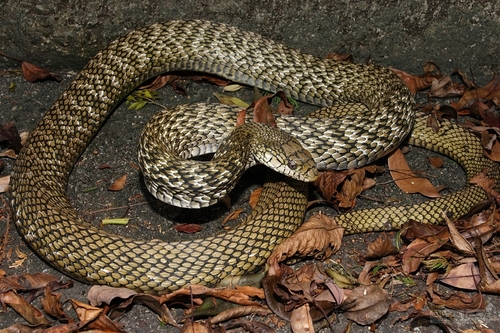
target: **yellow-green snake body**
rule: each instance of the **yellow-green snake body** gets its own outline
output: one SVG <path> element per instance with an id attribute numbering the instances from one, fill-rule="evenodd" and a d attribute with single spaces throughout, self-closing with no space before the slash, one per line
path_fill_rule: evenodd
<path id="1" fill-rule="evenodd" d="M 170 243 L 159 240 L 144 241 L 129 239 L 108 233 L 84 222 L 78 215 L 66 196 L 67 180 L 75 162 L 119 101 L 147 78 L 166 71 L 202 71 L 270 91 L 283 90 L 292 97 L 303 102 L 320 105 L 346 105 L 338 120 L 294 120 L 292 125 L 279 125 L 298 139 L 311 153 L 320 169 L 338 169 L 356 167 L 373 161 L 396 147 L 409 133 L 415 122 L 413 98 L 402 82 L 390 70 L 378 66 L 337 63 L 307 55 L 256 35 L 227 25 L 201 21 L 175 21 L 151 26 L 133 32 L 117 40 L 93 58 L 52 106 L 32 132 L 29 140 L 18 157 L 11 180 L 12 202 L 17 228 L 24 239 L 38 255 L 58 269 L 84 282 L 131 288 L 150 293 L 165 293 L 191 283 L 212 284 L 230 274 L 243 274 L 262 265 L 277 244 L 292 234 L 302 222 L 307 198 L 307 183 L 276 176 L 266 183 L 257 207 L 239 227 L 220 235 L 198 240 Z M 441 215 L 441 207 L 459 215 L 487 196 L 477 187 L 469 187 L 455 196 L 414 208 L 388 208 L 338 219 L 351 232 L 397 228 L 409 217 L 420 214 L 426 222 L 435 222 Z M 466 166 L 469 175 L 485 165 L 496 169 L 482 158 L 476 140 L 454 125 L 447 125 L 445 130 L 454 138 L 466 138 L 472 146 L 454 144 L 445 150 Z M 422 133 L 441 144 L 448 145 L 440 136 L 430 134 L 419 119 L 415 140 Z M 325 146 L 323 139 L 329 137 L 337 140 L 332 146 Z M 351 115 L 351 107 L 361 112 Z"/>

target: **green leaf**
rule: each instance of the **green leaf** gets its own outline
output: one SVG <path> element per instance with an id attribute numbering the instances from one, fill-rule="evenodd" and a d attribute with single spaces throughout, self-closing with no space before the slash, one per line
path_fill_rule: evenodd
<path id="1" fill-rule="evenodd" d="M 104 225 L 127 225 L 130 219 L 131 218 L 116 218 L 114 219 L 104 219 L 100 222 Z"/>

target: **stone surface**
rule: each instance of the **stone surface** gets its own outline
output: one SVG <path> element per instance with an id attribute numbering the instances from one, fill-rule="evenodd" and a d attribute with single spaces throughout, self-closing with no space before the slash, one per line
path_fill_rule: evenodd
<path id="1" fill-rule="evenodd" d="M 311 53 L 323 55 L 333 52 L 352 52 L 358 62 L 370 61 L 414 72 L 420 72 L 421 66 L 426 60 L 434 60 L 445 70 L 459 68 L 471 71 L 480 78 L 487 77 L 498 68 L 498 56 L 500 49 L 497 35 L 500 30 L 500 1 L 494 1 L 432 0 L 388 1 L 328 1 L 324 0 L 302 1 L 283 0 L 279 1 L 234 0 L 214 1 L 207 0 L 163 1 L 156 0 L 142 1 L 130 1 L 117 0 L 105 1 L 49 0 L 42 2 L 34 0 L 6 0 L 2 6 L 0 32 L 0 51 L 57 70 L 62 69 L 79 70 L 90 57 L 116 37 L 134 29 L 154 22 L 177 19 L 197 18 L 220 21 L 253 31 Z M 17 66 L 13 61 L 0 58 L 0 68 L 11 68 Z"/>

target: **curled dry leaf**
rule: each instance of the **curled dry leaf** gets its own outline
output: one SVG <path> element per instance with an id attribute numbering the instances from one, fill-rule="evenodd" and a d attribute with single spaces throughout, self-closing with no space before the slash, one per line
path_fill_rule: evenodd
<path id="1" fill-rule="evenodd" d="M 269 275 L 277 275 L 280 270 L 279 266 L 279 262 L 297 255 L 306 256 L 314 256 L 318 258 L 328 257 L 339 249 L 341 245 L 344 229 L 338 226 L 334 219 L 322 214 L 315 214 L 307 221 L 290 237 L 277 246 L 268 260 L 269 267 Z"/>
<path id="2" fill-rule="evenodd" d="M 483 171 L 472 178 L 469 182 L 469 183 L 477 185 L 481 187 L 487 194 L 490 198 L 494 198 L 498 201 L 500 197 L 500 194 L 494 189 L 496 181 L 494 178 L 488 177 L 488 170 L 483 170 Z"/>
<path id="3" fill-rule="evenodd" d="M 91 321 L 97 318 L 103 311 L 103 309 L 94 306 L 81 302 L 71 299 L 70 300 L 70 301 L 80 321 L 85 322 Z"/>
<path id="4" fill-rule="evenodd" d="M 425 74 L 422 76 L 412 75 L 401 70 L 393 68 L 389 68 L 402 79 L 413 94 L 419 91 L 427 89 L 435 78 L 432 74 Z"/>
<path id="5" fill-rule="evenodd" d="M 500 162 L 500 129 L 497 127 L 477 126 L 470 122 L 465 122 L 462 126 L 472 131 L 480 134 L 482 143 L 484 148 L 484 152 L 487 157 L 497 162 Z"/>
<path id="6" fill-rule="evenodd" d="M 113 191 L 121 191 L 124 187 L 126 183 L 127 176 L 126 174 L 122 176 L 114 181 L 108 189 L 108 190 Z"/>
<path id="7" fill-rule="evenodd" d="M 341 308 L 345 313 L 345 318 L 352 320 L 361 325 L 370 325 L 387 313 L 389 309 L 391 302 L 390 296 L 387 292 L 377 285 L 371 285 L 367 286 L 362 286 L 355 288 L 342 305 Z"/>
<path id="8" fill-rule="evenodd" d="M 52 73 L 47 70 L 35 65 L 25 61 L 24 60 L 21 64 L 23 76 L 26 80 L 30 82 L 34 82 L 44 80 L 52 80 L 61 81 L 61 77 L 59 75 Z"/>
<path id="9" fill-rule="evenodd" d="M 393 254 L 398 253 L 398 249 L 394 246 L 390 238 L 387 237 L 387 234 L 384 233 L 378 237 L 375 241 L 370 243 L 368 246 L 368 252 L 364 259 L 371 260 L 381 258 Z"/>
<path id="10" fill-rule="evenodd" d="M 8 305 L 11 307 L 26 320 L 29 324 L 34 325 L 49 325 L 50 321 L 46 318 L 40 310 L 33 306 L 26 300 L 21 296 L 12 290 L 10 291 L 0 293 L 0 302 L 3 306 Z"/>
<path id="11" fill-rule="evenodd" d="M 44 287 L 44 296 L 41 301 L 42 307 L 44 312 L 52 317 L 57 319 L 61 319 L 68 318 L 62 307 L 61 296 L 63 296 L 59 293 L 52 292 L 50 286 Z"/>
<path id="12" fill-rule="evenodd" d="M 492 134 L 487 131 L 483 131 L 482 133 L 481 131 L 481 141 L 483 145 L 484 149 L 484 154 L 490 159 L 496 162 L 500 162 L 500 146 L 499 137 L 496 133 Z"/>
<path id="13" fill-rule="evenodd" d="M 257 302 L 250 300 L 250 296 L 238 290 L 210 288 L 205 286 L 199 285 L 190 285 L 169 294 L 163 295 L 159 297 L 160 303 L 162 304 L 171 300 L 179 296 L 210 296 L 222 299 L 231 302 L 242 305 L 255 305 L 259 306 L 260 304 Z"/>
<path id="14" fill-rule="evenodd" d="M 470 115 L 477 118 L 485 120 L 488 124 L 492 126 L 499 127 L 499 122 L 498 117 L 495 113 L 496 106 L 491 102 L 484 102 L 479 100 L 475 100 L 468 109 L 460 111 L 462 115 Z"/>
<path id="15" fill-rule="evenodd" d="M 318 190 L 322 195 L 324 199 L 332 203 L 339 208 L 351 209 L 355 206 L 357 196 L 362 193 L 362 191 L 375 185 L 374 180 L 366 178 L 366 172 L 379 172 L 379 170 L 371 166 L 362 168 L 340 171 L 329 171 L 321 172 L 319 177 L 314 183 Z"/>
<path id="16" fill-rule="evenodd" d="M 418 269 L 421 263 L 427 256 L 435 251 L 444 245 L 448 240 L 448 238 L 443 239 L 439 240 L 437 237 L 431 241 L 424 239 L 418 238 L 409 244 L 404 254 L 402 259 L 403 265 L 403 272 L 407 274 L 414 272 Z"/>
<path id="17" fill-rule="evenodd" d="M 391 176 L 399 188 L 405 192 L 410 193 L 418 193 L 431 198 L 441 197 L 439 193 L 429 180 L 425 178 L 417 177 L 410 169 L 403 154 L 399 148 L 394 153 L 389 156 L 388 160 Z"/>
<path id="18" fill-rule="evenodd" d="M 226 310 L 211 318 L 210 321 L 212 324 L 216 324 L 235 318 L 237 318 L 249 315 L 256 315 L 254 314 L 262 315 L 266 315 L 271 313 L 270 309 L 264 306 L 241 306 L 239 307 L 233 308 Z"/>
<path id="19" fill-rule="evenodd" d="M 468 91 L 464 93 L 459 101 L 450 103 L 451 106 L 458 110 L 469 107 L 471 105 L 477 100 L 492 100 L 500 97 L 500 73 L 495 73 L 492 79 L 484 86 L 480 88 L 468 90 Z"/>
<path id="20" fill-rule="evenodd" d="M 429 97 L 445 98 L 460 97 L 467 90 L 466 86 L 460 83 L 454 82 L 448 74 L 438 79 L 437 78 L 433 78 L 431 86 L 429 90 Z"/>
<path id="21" fill-rule="evenodd" d="M 32 274 L 25 273 L 6 277 L 0 279 L 0 292 L 4 292 L 9 290 L 22 291 L 29 291 L 41 289 L 45 288 L 49 283 L 57 282 L 59 280 L 54 276 L 49 274 L 43 273 L 36 273 Z"/>

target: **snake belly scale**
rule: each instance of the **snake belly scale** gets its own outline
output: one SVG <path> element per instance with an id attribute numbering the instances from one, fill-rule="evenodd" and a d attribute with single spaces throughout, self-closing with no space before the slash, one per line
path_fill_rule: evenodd
<path id="1" fill-rule="evenodd" d="M 12 204 L 18 231 L 37 254 L 56 268 L 84 282 L 130 288 L 150 293 L 162 294 L 179 288 L 189 283 L 211 284 L 230 274 L 242 274 L 261 266 L 278 243 L 290 235 L 302 223 L 307 197 L 307 184 L 276 175 L 264 185 L 263 193 L 256 208 L 240 226 L 222 235 L 185 242 L 167 243 L 160 240 L 142 241 L 120 237 L 98 229 L 84 222 L 71 205 L 65 194 L 69 174 L 80 155 L 119 101 L 146 79 L 163 72 L 180 70 L 199 71 L 218 75 L 234 81 L 272 91 L 283 90 L 295 99 L 317 105 L 348 104 L 356 103 L 364 106 L 359 114 L 343 113 L 340 118 L 329 123 L 319 118 L 300 125 L 289 119 L 294 125 L 284 125 L 313 155 L 318 166 L 324 169 L 357 167 L 373 161 L 395 148 L 409 133 L 415 122 L 413 98 L 402 82 L 390 71 L 379 66 L 335 63 L 308 55 L 248 32 L 222 24 L 202 21 L 173 21 L 140 29 L 114 41 L 91 60 L 47 112 L 31 134 L 29 140 L 19 155 L 11 179 Z M 388 208 L 381 211 L 379 220 L 362 220 L 352 214 L 344 224 L 352 231 L 381 230 L 400 226 L 405 218 L 403 212 Z M 487 196 L 476 187 L 469 187 L 450 199 L 453 204 L 459 200 L 464 210 Z M 322 141 L 315 138 L 313 133 L 328 133 L 338 142 L 325 148 Z M 432 202 L 424 211 L 429 223 L 437 220 Z M 460 161 L 467 169 L 470 159 L 459 154 Z M 462 131 L 452 124 L 449 131 L 460 136 Z M 336 124 L 332 133 L 325 125 Z M 444 207 L 448 207 L 450 202 L 445 200 Z"/>

